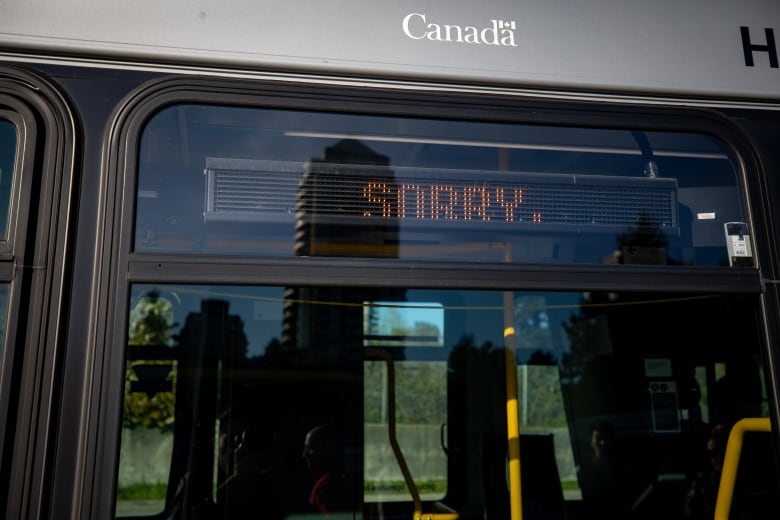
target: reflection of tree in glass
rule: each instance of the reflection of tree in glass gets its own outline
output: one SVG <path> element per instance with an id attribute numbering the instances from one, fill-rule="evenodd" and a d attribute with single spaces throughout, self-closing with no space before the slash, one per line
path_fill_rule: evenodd
<path id="1" fill-rule="evenodd" d="M 610 336 L 606 317 L 598 304 L 611 303 L 613 302 L 609 299 L 615 295 L 589 293 L 581 302 L 581 308 L 580 312 L 571 316 L 562 326 L 569 340 L 569 352 L 565 353 L 561 364 L 561 377 L 563 383 L 575 384 L 579 382 L 585 363 L 594 357 L 611 351 Z M 593 309 L 592 313 L 587 311 Z"/>
<path id="2" fill-rule="evenodd" d="M 169 299 L 160 297 L 159 293 L 152 291 L 141 297 L 131 310 L 128 337 L 128 348 L 143 346 L 161 346 L 172 347 L 174 325 L 173 306 Z M 158 428 L 166 431 L 172 427 L 174 418 L 175 395 L 173 391 L 160 392 L 150 395 L 144 392 L 131 392 L 132 382 L 139 380 L 134 370 L 134 362 L 128 360 L 126 371 L 123 423 L 125 427 L 135 427 Z M 171 361 L 155 360 L 137 360 L 135 363 L 171 365 Z M 176 381 L 176 363 L 174 362 L 167 380 Z"/>
<path id="3" fill-rule="evenodd" d="M 444 362 L 397 361 L 394 366 L 396 383 L 396 419 L 399 424 L 441 424 L 446 418 L 446 367 Z M 367 424 L 385 423 L 388 419 L 383 416 L 387 396 L 385 362 L 364 362 L 364 419 Z"/>
<path id="4" fill-rule="evenodd" d="M 546 300 L 544 296 L 536 296 L 524 295 L 516 299 L 514 313 L 516 328 L 516 340 L 517 348 L 526 352 L 530 351 L 539 352 L 551 350 L 553 343 L 550 328 L 550 318 L 546 308 Z"/>
<path id="5" fill-rule="evenodd" d="M 128 341 L 128 345 L 172 345 L 173 321 L 173 306 L 169 299 L 160 297 L 159 293 L 152 291 L 140 298 L 130 312 L 130 321 Z"/>
<path id="6" fill-rule="evenodd" d="M 635 264 L 657 264 L 678 263 L 668 258 L 669 239 L 659 224 L 646 216 L 642 215 L 638 218 L 636 227 L 627 229 L 616 236 L 617 247 L 612 256 L 604 259 L 604 263 Z"/>
<path id="7" fill-rule="evenodd" d="M 525 375 L 526 379 L 525 387 L 529 390 L 529 397 L 525 402 L 527 406 L 523 409 L 527 415 L 522 419 L 525 426 L 531 426 L 543 428 L 560 428 L 566 426 L 566 418 L 563 407 L 557 358 L 549 351 L 536 350 L 528 359 Z"/>
<path id="8" fill-rule="evenodd" d="M 446 364 L 442 362 L 407 362 L 402 363 L 404 368 L 399 375 L 403 383 L 399 389 L 398 396 L 398 419 L 399 423 L 416 424 L 440 424 L 446 421 Z"/>

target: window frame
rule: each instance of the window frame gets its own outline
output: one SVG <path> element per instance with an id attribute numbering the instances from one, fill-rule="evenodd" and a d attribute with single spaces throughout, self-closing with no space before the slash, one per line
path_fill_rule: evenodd
<path id="1" fill-rule="evenodd" d="M 50 448 L 53 429 L 58 422 L 57 410 L 52 406 L 60 400 L 59 368 L 62 356 L 64 303 L 70 281 L 67 275 L 73 235 L 67 226 L 75 212 L 72 207 L 75 147 L 77 129 L 69 103 L 49 80 L 33 70 L 4 64 L 0 68 L 0 109 L 12 119 L 18 130 L 17 159 L 15 164 L 8 237 L 0 245 L 0 281 L 9 282 L 8 325 L 0 375 L 0 420 L 7 425 L 0 434 L 1 447 L 0 478 L 6 484 L 0 497 L 0 508 L 6 517 L 45 515 L 47 506 L 34 499 L 45 488 L 53 454 Z"/>
<path id="2" fill-rule="evenodd" d="M 24 104 L 17 99 L 0 90 L 0 118 L 10 122 L 15 127 L 17 140 L 12 174 L 13 178 L 7 218 L 8 230 L 6 240 L 0 240 L 0 283 L 7 284 L 7 323 L 5 336 L 0 339 L 0 423 L 7 424 L 16 406 L 14 402 L 14 388 L 18 370 L 14 368 L 15 360 L 19 353 L 11 340 L 17 336 L 22 303 L 22 277 L 16 268 L 19 258 L 24 256 L 25 243 L 21 239 L 28 228 L 28 215 L 20 211 L 24 201 L 29 205 L 36 141 L 38 134 L 36 121 L 32 111 Z M 6 443 L 13 442 L 13 430 L 0 429 L 0 447 L 4 447 Z M 6 458 L 4 449 L 0 454 L 0 472 L 5 473 L 12 464 L 11 457 Z"/>

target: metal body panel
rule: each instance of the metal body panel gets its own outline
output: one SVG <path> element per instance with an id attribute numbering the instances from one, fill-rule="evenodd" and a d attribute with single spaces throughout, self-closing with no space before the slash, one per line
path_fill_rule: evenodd
<path id="1" fill-rule="evenodd" d="M 777 45 L 780 40 L 780 4 L 772 0 L 752 0 L 736 3 L 727 0 L 679 2 L 672 0 L 628 5 L 612 0 L 592 0 L 584 4 L 561 0 L 530 2 L 492 0 L 488 4 L 472 2 L 455 4 L 431 0 L 376 2 L 297 0 L 293 2 L 236 0 L 227 4 L 216 0 L 154 2 L 150 0 L 114 2 L 37 0 L 32 2 L 0 1 L 0 49 L 49 54 L 101 58 L 110 57 L 148 62 L 232 66 L 248 70 L 273 69 L 383 76 L 547 88 L 645 92 L 669 95 L 697 95 L 780 99 L 780 70 L 777 63 Z"/>

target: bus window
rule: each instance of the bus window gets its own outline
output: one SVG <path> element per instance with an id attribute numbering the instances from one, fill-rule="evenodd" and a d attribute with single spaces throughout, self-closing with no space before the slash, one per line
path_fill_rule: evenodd
<path id="1" fill-rule="evenodd" d="M 16 128 L 12 123 L 6 120 L 0 119 L 0 240 L 7 240 L 8 236 L 8 228 L 11 200 L 11 192 L 13 184 L 15 159 L 16 155 L 18 138 Z"/>
<path id="2" fill-rule="evenodd" d="M 717 450 L 724 450 L 729 430 L 743 417 L 768 417 L 767 390 L 764 385 L 759 332 L 752 329 L 749 338 L 742 338 L 738 328 L 712 327 L 707 323 L 754 321 L 757 307 L 744 298 L 714 294 L 705 296 L 598 293 L 533 293 L 515 298 L 520 415 L 525 431 L 547 430 L 556 441 L 556 455 L 564 496 L 575 512 L 585 518 L 701 518 L 713 516 L 720 466 L 713 463 Z M 744 518 L 760 518 L 762 509 L 778 496 L 778 477 L 774 451 L 769 442 L 755 443 L 740 482 L 742 493 L 733 507 Z M 559 400 L 544 383 L 529 383 L 528 365 L 557 365 L 563 405 L 549 406 Z"/>
<path id="3" fill-rule="evenodd" d="M 16 160 L 18 136 L 16 126 L 8 120 L 0 119 L 0 241 L 8 241 L 8 234 L 9 220 L 11 209 L 11 192 L 13 188 L 13 182 Z M 8 317 L 9 280 L 0 281 L 0 359 L 4 350 L 6 332 Z"/>
<path id="4" fill-rule="evenodd" d="M 313 482 L 307 471 L 307 459 L 314 460 L 315 471 L 320 471 L 319 455 L 328 451 L 327 460 L 342 463 L 354 478 L 344 492 L 344 499 L 356 496 L 351 486 L 362 482 L 355 462 L 362 459 L 362 328 L 346 344 L 327 331 L 328 319 L 313 316 L 304 294 L 282 288 L 136 286 L 134 290 L 130 318 L 126 391 L 117 502 L 117 516 L 149 515 L 184 507 L 189 511 L 198 510 L 207 517 L 220 511 L 220 518 L 246 518 L 248 512 L 262 510 L 265 517 L 306 510 Z M 306 436 L 320 426 L 333 427 L 336 433 L 317 436 L 317 444 Z M 293 322 L 310 318 L 312 327 L 298 335 Z M 351 308 L 356 327 L 362 326 L 362 307 Z M 341 454 L 337 458 L 329 451 L 337 446 Z M 326 437 L 329 448 L 320 445 Z"/>
<path id="5" fill-rule="evenodd" d="M 364 499 L 367 504 L 409 500 L 410 490 L 403 470 L 408 469 L 413 485 L 422 500 L 442 500 L 447 492 L 447 455 L 444 437 L 447 426 L 447 361 L 444 353 L 445 311 L 443 304 L 427 302 L 364 302 L 364 343 L 366 347 L 364 369 L 364 416 L 365 428 Z M 400 451 L 394 452 L 391 441 L 397 441 Z"/>
<path id="6" fill-rule="evenodd" d="M 706 134 L 512 124 L 210 106 L 181 105 L 165 108 L 151 118 L 141 139 L 134 248 L 136 252 L 233 253 L 254 255 L 353 257 L 579 264 L 637 264 L 708 266 L 753 266 L 753 255 L 735 156 L 727 146 Z"/>
<path id="7" fill-rule="evenodd" d="M 246 518 L 250 512 L 266 518 L 295 519 L 339 512 L 371 519 L 412 517 L 417 496 L 422 512 L 453 511 L 461 518 L 507 518 L 510 489 L 507 480 L 508 443 L 507 404 L 517 402 L 524 519 L 682 517 L 687 507 L 708 507 L 710 495 L 695 496 L 701 472 L 708 471 L 709 438 L 742 418 L 766 416 L 767 393 L 761 379 L 760 332 L 755 328 L 715 328 L 712 323 L 755 323 L 758 300 L 734 295 L 485 291 L 394 288 L 283 287 L 134 284 L 128 318 L 126 383 L 116 509 L 117 516 Z M 774 490 L 778 474 L 771 464 L 765 477 L 737 492 L 734 505 L 744 511 Z M 517 380 L 517 394 L 510 399 L 508 373 Z M 765 447 L 764 461 L 774 461 L 772 447 Z M 506 371 L 507 359 L 516 359 L 517 365 Z"/>

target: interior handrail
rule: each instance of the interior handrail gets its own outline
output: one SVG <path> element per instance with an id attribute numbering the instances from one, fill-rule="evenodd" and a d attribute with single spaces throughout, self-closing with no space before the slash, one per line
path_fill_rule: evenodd
<path id="1" fill-rule="evenodd" d="M 387 397 L 388 437 L 395 457 L 403 476 L 405 482 L 412 496 L 414 507 L 414 520 L 420 520 L 422 517 L 422 512 L 421 501 L 418 489 L 414 482 L 397 439 L 396 428 L 395 393 L 395 384 L 394 361 L 389 353 L 385 350 L 372 348 L 366 348 L 364 351 L 364 358 L 367 359 L 381 361 L 385 361 L 387 372 Z"/>
<path id="2" fill-rule="evenodd" d="M 367 347 L 364 351 L 364 358 L 369 360 L 384 361 L 387 368 L 387 397 L 388 437 L 395 457 L 403 476 L 405 482 L 412 496 L 414 512 L 412 520 L 457 520 L 459 516 L 457 512 L 438 502 L 435 506 L 440 512 L 428 513 L 422 513 L 422 507 L 420 495 L 397 440 L 396 427 L 395 398 L 395 384 L 394 361 L 391 355 L 385 350 Z"/>
<path id="3" fill-rule="evenodd" d="M 714 519 L 719 520 L 728 520 L 732 502 L 740 456 L 745 432 L 771 432 L 771 424 L 769 418 L 745 418 L 736 422 L 729 434 L 718 491 Z"/>

